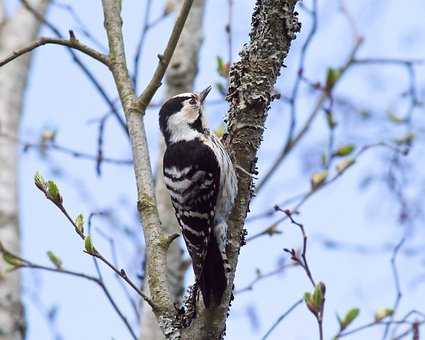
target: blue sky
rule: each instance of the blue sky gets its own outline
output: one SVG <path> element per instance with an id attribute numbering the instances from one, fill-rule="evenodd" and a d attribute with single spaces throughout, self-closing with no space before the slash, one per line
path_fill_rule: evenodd
<path id="1" fill-rule="evenodd" d="M 397 243 L 404 229 L 396 223 L 396 204 L 382 187 L 375 186 L 366 191 L 359 191 L 359 182 L 366 174 L 378 171 L 387 164 L 382 161 L 386 150 L 368 152 L 343 178 L 307 202 L 298 217 L 310 235 L 309 260 L 314 276 L 327 284 L 325 324 L 325 337 L 330 338 L 337 330 L 335 312 L 342 314 L 351 307 L 361 307 L 357 325 L 370 322 L 377 307 L 392 307 L 395 295 L 390 264 L 391 250 L 372 254 L 362 254 L 325 248 L 319 240 L 324 237 L 352 244 L 371 246 Z M 50 249 L 59 255 L 67 268 L 94 273 L 92 259 L 82 254 L 82 244 L 62 215 L 33 187 L 33 175 L 37 170 L 56 180 L 60 187 L 66 206 L 73 215 L 104 209 L 113 209 L 118 223 L 136 229 L 134 176 L 131 168 L 104 165 L 101 179 L 96 176 L 93 163 L 50 152 L 48 163 L 32 150 L 22 156 L 20 170 L 20 201 L 24 256 L 36 262 L 48 263 L 45 252 Z M 26 141 L 36 141 L 43 128 L 58 129 L 58 144 L 96 154 L 97 125 L 89 122 L 102 116 L 108 109 L 91 85 L 62 48 L 57 46 L 44 46 L 35 53 L 28 88 L 20 137 Z M 57 326 L 66 340 L 97 339 L 129 339 L 129 335 L 98 288 L 90 282 L 64 276 L 26 271 L 24 285 L 46 304 L 59 306 Z M 424 29 L 425 4 L 419 0 L 410 0 L 408 5 L 402 0 L 360 0 L 355 2 L 345 1 L 366 41 L 359 52 L 361 57 L 425 58 Z M 237 295 L 228 324 L 227 339 L 259 339 L 279 315 L 311 288 L 305 275 L 298 267 L 257 284 L 254 291 Z M 307 59 L 307 77 L 317 80 L 324 79 L 328 67 L 342 65 L 353 45 L 350 27 L 338 11 L 338 1 L 324 0 L 320 2 L 318 31 Z M 389 106 L 399 108 L 391 101 L 408 86 L 406 74 L 397 67 L 352 69 L 336 90 L 339 95 L 347 95 L 384 116 L 383 110 Z M 310 175 L 304 171 L 306 155 L 323 146 L 326 126 L 321 117 L 309 136 L 283 165 L 251 206 L 254 213 L 308 189 Z M 236 287 L 243 287 L 254 278 L 256 267 L 265 272 L 274 269 L 278 259 L 284 257 L 283 248 L 298 248 L 301 243 L 300 231 L 286 222 L 282 226 L 283 234 L 270 238 L 266 237 L 255 241 L 242 248 L 237 275 Z M 227 56 L 226 39 L 224 35 L 226 0 L 208 1 L 204 27 L 205 37 L 196 89 L 217 82 L 216 55 Z M 408 257 L 403 251 L 398 260 L 404 294 L 400 308 L 400 315 L 414 308 L 423 309 L 424 284 L 414 284 L 416 278 L 424 273 L 423 256 Z M 281 103 L 274 103 L 270 112 L 265 138 L 260 152 L 259 170 L 267 169 L 284 141 L 287 125 L 288 109 Z M 315 320 L 304 306 L 299 306 L 275 331 L 268 339 L 315 339 L 317 335 Z M 141 64 L 140 82 L 145 85 L 153 72 L 157 53 L 162 50 L 173 20 L 170 16 L 148 35 Z M 364 136 L 361 143 L 388 139 L 389 131 L 386 124 L 378 122 L 365 127 L 354 120 L 346 119 L 343 131 L 336 135 L 337 145 L 352 142 L 359 135 Z M 127 54 L 131 59 L 142 23 L 143 5 L 124 0 L 123 16 Z M 293 46 L 277 86 L 284 93 L 289 93 L 298 65 L 299 52 L 309 27 L 308 19 L 300 10 L 303 29 Z M 100 1 L 86 1 L 73 4 L 76 10 L 99 41 L 106 45 Z M 234 56 L 248 38 L 250 17 L 254 1 L 235 0 L 234 37 Z M 104 152 L 108 157 L 131 158 L 128 143 L 113 119 L 107 122 Z M 50 333 L 35 306 L 30 302 L 28 306 L 29 340 L 49 339 Z M 106 227 L 106 231 L 115 237 L 119 246 L 121 266 L 133 269 L 140 265 L 141 259 L 135 258 L 132 246 L 125 238 L 116 236 L 111 228 Z M 157 158 L 158 124 L 155 110 L 145 116 L 152 161 Z M 116 96 L 111 76 L 104 67 L 84 58 L 111 95 Z M 62 10 L 52 7 L 48 17 L 65 32 L 76 25 Z M 131 310 L 122 291 L 108 271 L 104 270 L 113 293 L 131 319 Z M 216 127 L 227 112 L 225 104 L 207 107 L 211 124 Z M 424 245 L 423 224 L 419 222 L 413 237 L 406 242 L 409 247 Z M 306 116 L 314 103 L 315 96 L 306 95 L 299 107 L 300 121 Z M 349 339 L 368 339 L 380 335 L 382 330 L 378 328 L 355 335 Z M 270 220 L 247 224 L 248 234 L 254 234 L 269 224 Z M 95 244 L 108 254 L 108 244 L 100 237 L 95 237 Z M 154 2 L 154 18 L 161 14 L 163 1 Z M 408 157 L 411 162 L 420 157 L 422 151 L 418 146 Z M 425 77 L 423 66 L 417 73 L 423 94 Z M 99 218 L 94 225 L 102 229 L 106 224 Z M 162 98 L 161 89 L 153 100 L 158 103 Z M 420 171 L 417 165 L 410 176 L 417 176 Z M 218 92 L 214 91 L 211 98 L 219 98 Z M 418 187 L 413 186 L 412 195 Z"/>

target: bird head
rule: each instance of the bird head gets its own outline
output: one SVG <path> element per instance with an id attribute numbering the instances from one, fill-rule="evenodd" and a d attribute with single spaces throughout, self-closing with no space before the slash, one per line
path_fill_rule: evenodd
<path id="1" fill-rule="evenodd" d="M 159 125 L 167 144 L 175 143 L 180 141 L 191 140 L 200 136 L 208 130 L 206 119 L 203 114 L 203 105 L 204 101 L 211 89 L 211 86 L 209 86 L 201 92 L 183 93 L 170 98 L 162 106 L 159 113 Z"/>

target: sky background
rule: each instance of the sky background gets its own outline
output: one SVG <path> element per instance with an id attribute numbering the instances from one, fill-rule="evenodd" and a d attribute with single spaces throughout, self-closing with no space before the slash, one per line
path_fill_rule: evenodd
<path id="1" fill-rule="evenodd" d="M 384 172 L 387 165 L 388 149 L 368 152 L 344 177 L 309 200 L 296 218 L 304 224 L 310 238 L 308 257 L 313 276 L 327 285 L 324 327 L 326 340 L 337 332 L 335 313 L 343 314 L 351 307 L 362 308 L 355 326 L 370 322 L 378 307 L 391 307 L 396 296 L 390 263 L 392 249 L 405 231 L 397 222 L 397 204 L 382 185 L 374 185 L 364 191 L 358 187 L 367 174 Z M 93 261 L 82 253 L 83 244 L 62 215 L 33 185 L 33 175 L 37 171 L 56 181 L 60 188 L 67 208 L 74 216 L 81 212 L 86 216 L 93 211 L 113 209 L 116 228 L 127 227 L 138 230 L 135 206 L 135 183 L 132 167 L 103 164 L 101 177 L 96 177 L 94 163 L 51 152 L 45 159 L 35 150 L 22 153 L 19 176 L 23 255 L 35 262 L 49 264 L 45 252 L 52 249 L 63 260 L 65 267 L 94 274 Z M 57 130 L 57 143 L 84 152 L 96 154 L 98 124 L 94 122 L 109 110 L 63 47 L 45 46 L 35 51 L 25 103 L 21 132 L 21 140 L 34 143 L 45 128 Z M 27 293 L 28 340 L 50 339 L 51 334 L 37 304 L 38 299 L 45 307 L 58 306 L 56 327 L 66 340 L 102 339 L 130 339 L 129 334 L 98 287 L 90 282 L 66 276 L 25 270 L 23 283 Z M 359 53 L 363 57 L 425 58 L 425 3 L 421 0 L 358 0 L 345 2 L 365 41 Z M 227 328 L 227 339 L 260 339 L 280 315 L 312 287 L 300 268 L 290 268 L 283 274 L 261 281 L 253 291 L 236 295 Z M 309 189 L 309 174 L 317 170 L 321 150 L 326 148 L 326 123 L 321 115 L 311 132 L 252 203 L 252 213 L 260 212 L 287 198 Z M 351 69 L 335 90 L 338 95 L 348 96 L 360 106 L 367 108 L 384 118 L 386 110 L 402 111 L 404 106 L 393 99 L 409 85 L 406 71 L 399 67 L 364 67 Z M 324 81 L 327 67 L 337 67 L 344 63 L 353 46 L 352 29 L 339 10 L 339 0 L 319 0 L 319 27 L 306 60 L 306 74 L 309 79 Z M 255 276 L 256 269 L 266 272 L 274 269 L 286 256 L 282 248 L 299 248 L 302 240 L 298 228 L 285 222 L 281 227 L 283 234 L 252 241 L 242 249 L 237 272 L 236 289 L 246 286 Z M 407 250 L 423 247 L 425 239 L 422 219 L 417 219 L 398 259 L 403 296 L 398 316 L 414 308 L 425 308 L 425 283 L 417 279 L 425 274 L 424 256 Z M 216 70 L 216 56 L 228 56 L 225 32 L 227 4 L 224 0 L 208 1 L 204 22 L 205 40 L 200 55 L 200 68 L 195 88 L 200 89 L 219 80 Z M 388 141 L 394 131 L 381 118 L 367 124 L 343 112 L 336 112 L 343 128 L 336 135 L 336 146 L 353 142 L 360 146 L 373 142 Z M 272 105 L 259 158 L 259 173 L 268 168 L 285 141 L 288 123 L 288 108 L 280 101 Z M 269 339 L 318 339 L 315 319 L 302 304 L 279 325 Z M 168 17 L 148 34 L 142 58 L 139 79 L 142 86 L 150 79 L 159 53 L 165 45 L 174 17 Z M 144 1 L 123 1 L 124 33 L 128 59 L 132 58 L 142 24 Z M 310 26 L 309 17 L 299 11 L 303 29 L 293 44 L 276 88 L 284 94 L 289 94 L 298 68 L 299 52 Z M 113 236 L 119 249 L 120 265 L 140 273 L 141 259 L 135 256 L 134 242 L 143 247 L 141 234 L 131 243 L 100 219 L 94 219 L 94 226 Z M 248 37 L 254 1 L 235 0 L 233 54 L 234 58 Z M 106 46 L 100 1 L 73 1 L 75 10 L 97 39 Z M 132 158 L 127 140 L 112 117 L 107 123 L 104 145 L 105 156 L 123 159 Z M 413 163 L 408 196 L 414 198 L 422 189 L 420 158 L 424 150 L 419 146 L 414 148 L 406 160 Z M 156 109 L 146 113 L 146 126 L 153 165 L 157 157 L 159 132 Z M 60 8 L 52 6 L 47 18 L 58 25 L 65 34 L 71 27 L 79 34 L 73 19 Z M 121 288 L 106 268 L 104 273 L 114 295 L 133 324 L 137 324 Z M 347 249 L 338 251 L 324 246 L 323 239 L 336 240 L 345 244 L 362 245 L 372 249 L 387 245 L 387 250 L 365 253 Z M 116 94 L 111 76 L 106 69 L 82 56 L 113 98 Z M 299 105 L 299 121 L 307 116 L 317 97 L 304 90 Z M 226 113 L 227 104 L 207 107 L 211 126 L 218 126 Z M 248 235 L 252 235 L 269 225 L 276 217 L 247 224 Z M 383 328 L 377 327 L 348 338 L 367 339 L 380 337 Z M 424 67 L 417 67 L 417 84 L 423 96 L 425 87 Z M 95 234 L 95 245 L 109 255 L 107 242 Z M 163 1 L 154 1 L 153 19 L 162 13 Z M 419 109 L 417 125 L 423 124 L 424 109 Z M 163 88 L 154 96 L 154 102 L 162 101 Z M 5 0 L 11 10 L 17 5 L 14 0 Z M 210 99 L 222 98 L 215 89 Z M 41 35 L 51 35 L 44 28 Z"/>

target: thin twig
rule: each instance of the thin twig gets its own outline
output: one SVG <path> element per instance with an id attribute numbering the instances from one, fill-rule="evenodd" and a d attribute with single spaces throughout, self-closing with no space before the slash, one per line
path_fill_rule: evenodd
<path id="1" fill-rule="evenodd" d="M 150 27 L 149 21 L 150 13 L 151 15 L 152 0 L 147 0 L 146 3 L 145 8 L 145 12 L 143 22 L 143 27 L 141 33 L 136 49 L 136 53 L 134 57 L 134 67 L 132 79 L 135 90 L 137 93 L 138 83 L 137 81 L 138 79 L 140 60 L 141 56 L 145 40 L 146 40 L 147 33 Z"/>
<path id="2" fill-rule="evenodd" d="M 333 89 L 342 78 L 349 68 L 353 65 L 357 52 L 362 44 L 363 40 L 359 39 L 353 47 L 345 64 L 339 68 L 339 75 L 336 80 L 332 85 L 331 88 L 324 88 L 322 93 L 319 97 L 312 111 L 296 135 L 294 131 L 295 127 L 290 128 L 289 136 L 284 146 L 270 168 L 265 174 L 256 187 L 256 193 L 258 193 L 270 179 L 287 156 L 303 138 L 310 129 L 312 124 L 320 112 L 324 102 L 328 99 Z M 294 121 L 291 125 L 295 123 L 295 118 L 290 118 Z M 292 97 L 290 101 L 295 101 Z M 291 116 L 296 114 L 295 111 Z M 296 95 L 298 90 L 294 94 Z"/>
<path id="3" fill-rule="evenodd" d="M 160 86 L 166 70 L 173 54 L 182 31 L 191 7 L 194 0 L 185 0 L 182 5 L 180 12 L 177 18 L 170 36 L 166 47 L 162 55 L 158 55 L 158 59 L 159 59 L 157 67 L 151 80 L 142 93 L 138 98 L 137 102 L 141 112 L 144 113 L 150 102 L 157 90 Z"/>
<path id="4" fill-rule="evenodd" d="M 109 58 L 105 55 L 98 51 L 82 43 L 82 42 L 75 38 L 74 34 L 71 30 L 69 39 L 42 37 L 39 38 L 27 46 L 12 52 L 12 53 L 0 61 L 0 67 L 1 67 L 12 61 L 17 58 L 41 46 L 49 44 L 60 45 L 75 49 L 91 57 L 105 65 L 109 68 Z"/>
<path id="5" fill-rule="evenodd" d="M 334 176 L 330 178 L 318 187 L 313 189 L 313 188 L 301 194 L 295 195 L 294 198 L 301 198 L 290 210 L 292 212 L 297 212 L 299 208 L 305 204 L 311 197 L 330 185 L 336 181 L 344 175 L 357 161 L 364 153 L 371 149 L 379 147 L 387 148 L 391 150 L 395 153 L 406 155 L 406 151 L 399 148 L 390 144 L 383 142 L 378 142 L 380 143 L 369 144 L 362 147 L 353 158 L 353 162 L 346 167 L 341 171 L 337 172 Z M 245 242 L 248 242 L 258 238 L 266 235 L 270 235 L 269 231 L 272 226 L 275 232 L 277 226 L 288 218 L 286 215 L 281 217 L 272 223 L 266 228 L 262 231 L 247 238 Z M 270 213 L 270 210 L 269 210 L 264 213 Z M 280 204 L 276 204 L 279 206 Z"/>
<path id="6" fill-rule="evenodd" d="M 144 294 L 137 286 L 127 275 L 123 269 L 119 270 L 96 249 L 94 247 L 90 251 L 86 249 L 84 252 L 99 259 L 111 269 L 120 277 L 131 287 L 137 292 L 139 296 L 143 298 L 152 308 L 152 309 L 156 309 L 156 306 L 151 299 Z M 76 223 L 72 218 L 65 208 L 62 203 L 62 199 L 59 200 L 54 197 L 51 197 L 45 186 L 36 186 L 45 194 L 46 198 L 52 202 L 65 216 L 68 220 L 74 227 L 75 231 L 82 240 L 86 239 L 84 232 Z"/>
<path id="7" fill-rule="evenodd" d="M 236 289 L 234 292 L 235 295 L 243 293 L 248 291 L 252 291 L 257 283 L 267 278 L 280 274 L 284 273 L 286 269 L 296 266 L 296 264 L 284 264 L 273 270 L 266 273 L 260 273 L 262 272 L 257 273 L 257 276 L 248 284 L 242 288 Z"/>
<path id="8" fill-rule="evenodd" d="M 13 268 L 15 269 L 28 268 L 41 270 L 51 272 L 63 274 L 85 279 L 91 281 L 95 283 L 102 289 L 108 300 L 114 309 L 129 331 L 133 339 L 137 340 L 138 338 L 128 321 L 117 305 L 104 283 L 100 273 L 100 277 L 96 277 L 80 272 L 78 272 L 61 268 L 48 267 L 43 265 L 36 264 L 17 255 L 10 252 L 2 246 L 0 244 L 0 253 L 5 254 L 20 262 Z"/>
<path id="9" fill-rule="evenodd" d="M 397 256 L 401 247 L 402 247 L 406 239 L 404 235 L 394 248 L 391 258 L 391 265 L 394 283 L 396 291 L 396 295 L 392 310 L 394 311 L 390 317 L 390 321 L 393 321 L 395 315 L 399 306 L 401 300 L 402 294 L 399 275 L 396 263 Z M 386 339 L 390 329 L 391 323 L 390 323 L 385 326 L 383 335 L 382 340 Z"/>
<path id="10" fill-rule="evenodd" d="M 277 319 L 271 327 L 262 338 L 262 340 L 266 340 L 267 338 L 280 323 L 283 320 L 298 306 L 303 302 L 303 299 L 299 299 L 286 311 Z"/>
<path id="11" fill-rule="evenodd" d="M 96 89 L 105 102 L 106 102 L 125 134 L 128 136 L 128 131 L 127 127 L 116 106 L 112 99 L 110 98 L 105 89 L 86 65 L 75 52 L 72 48 L 68 48 L 67 50 L 70 54 L 74 62 L 79 66 L 82 71 L 87 77 Z M 25 7 L 34 15 L 34 17 L 45 25 L 53 32 L 55 36 L 59 38 L 64 39 L 64 37 L 58 28 L 49 21 L 42 15 L 36 10 L 35 10 L 27 0 L 20 0 Z"/>

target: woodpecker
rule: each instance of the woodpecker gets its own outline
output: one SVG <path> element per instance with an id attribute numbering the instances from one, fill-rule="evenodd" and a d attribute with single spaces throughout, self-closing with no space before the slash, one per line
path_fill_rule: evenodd
<path id="1" fill-rule="evenodd" d="M 159 118 L 159 125 L 165 140 L 166 146 L 163 162 L 164 182 L 169 192 L 178 222 L 189 253 L 192 259 L 192 265 L 196 279 L 195 284 L 200 288 L 206 308 L 220 303 L 224 292 L 227 286 L 229 267 L 226 254 L 227 234 L 227 219 L 233 206 L 237 192 L 237 180 L 234 167 L 228 154 L 221 142 L 208 128 L 206 118 L 203 112 L 203 103 L 211 88 L 211 86 L 198 93 L 182 93 L 167 100 L 160 109 Z"/>

